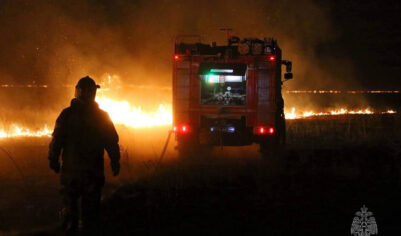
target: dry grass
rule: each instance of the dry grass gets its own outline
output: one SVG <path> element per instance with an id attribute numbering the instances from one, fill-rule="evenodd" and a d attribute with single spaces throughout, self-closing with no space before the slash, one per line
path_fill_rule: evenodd
<path id="1" fill-rule="evenodd" d="M 161 167 L 155 172 L 155 167 L 169 128 L 146 130 L 121 130 L 122 158 L 122 171 L 120 177 L 112 178 L 107 157 L 105 159 L 107 184 L 104 191 L 105 209 L 109 215 L 108 221 L 121 220 L 122 215 L 130 219 L 121 221 L 139 227 L 134 233 L 145 233 L 155 225 L 172 232 L 167 223 L 183 221 L 192 208 L 202 212 L 202 217 L 211 217 L 207 211 L 234 209 L 236 205 L 245 212 L 232 212 L 237 219 L 232 221 L 240 227 L 243 214 L 253 214 L 263 219 L 263 214 L 278 225 L 282 224 L 281 219 L 288 219 L 296 225 L 306 223 L 297 221 L 296 216 L 303 218 L 301 212 L 296 213 L 295 208 L 300 206 L 305 212 L 309 209 L 316 214 L 327 214 L 325 207 L 341 206 L 351 204 L 353 209 L 343 209 L 337 213 L 353 214 L 363 199 L 363 193 L 373 194 L 367 201 L 379 208 L 384 207 L 378 192 L 374 192 L 371 186 L 384 188 L 398 184 L 400 149 L 400 116 L 384 116 L 320 117 L 316 119 L 292 120 L 287 122 L 288 149 L 279 160 L 264 160 L 259 156 L 256 145 L 249 148 L 227 148 L 214 150 L 210 156 L 194 158 L 190 160 L 179 160 L 175 157 L 174 144 L 170 144 L 166 158 Z M 57 217 L 59 204 L 58 189 L 58 177 L 48 169 L 47 156 L 47 146 L 49 139 L 15 139 L 0 141 L 0 145 L 9 151 L 24 174 L 23 180 L 10 161 L 0 153 L 0 180 L 2 188 L 0 199 L 0 232 L 44 227 L 57 223 Z M 198 226 L 187 223 L 180 225 L 188 230 Z M 355 200 L 349 188 L 359 191 Z M 318 196 L 328 202 L 314 203 Z M 386 194 L 397 196 L 398 192 L 392 192 L 388 188 Z M 307 220 L 320 220 L 310 214 Z M 109 230 L 113 229 L 113 224 L 104 224 Z M 252 217 L 254 224 L 264 223 Z M 218 217 L 225 217 L 225 212 L 218 212 Z M 278 219 L 269 213 L 269 210 L 278 215 Z M 180 211 L 176 217 L 170 216 L 176 211 Z M 222 223 L 229 224 L 231 217 Z M 115 196 L 124 195 L 123 200 Z M 339 199 L 331 199 L 330 194 Z M 295 200 L 291 196 L 298 196 Z M 124 203 L 129 205 L 118 205 Z"/>
<path id="2" fill-rule="evenodd" d="M 371 144 L 386 143 L 390 145 L 401 140 L 401 135 L 399 131 L 401 130 L 401 119 L 400 115 L 388 114 L 382 115 L 363 115 L 341 116 L 328 116 L 296 120 L 287 120 L 287 141 L 291 144 L 298 145 L 313 144 L 318 147 L 341 147 L 345 145 Z"/>

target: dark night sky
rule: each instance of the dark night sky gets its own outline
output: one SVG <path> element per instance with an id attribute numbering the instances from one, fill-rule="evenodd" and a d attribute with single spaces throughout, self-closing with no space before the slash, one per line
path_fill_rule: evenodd
<path id="1" fill-rule="evenodd" d="M 397 89 L 401 88 L 401 6 L 400 1 L 393 0 L 387 1 L 357 0 L 351 1 L 339 0 L 327 3 L 326 7 L 330 9 L 331 15 L 335 28 L 339 35 L 336 41 L 329 43 L 324 43 L 316 50 L 323 55 L 332 54 L 339 58 L 349 59 L 354 64 L 355 76 L 362 86 L 369 88 L 378 88 Z M 335 64 L 328 67 L 335 68 Z"/>
<path id="2" fill-rule="evenodd" d="M 26 83 L 34 80 L 40 83 L 70 83 L 82 75 L 89 74 L 99 77 L 106 72 L 119 74 L 130 83 L 153 83 L 149 80 L 144 82 L 143 77 L 164 78 L 158 84 L 169 85 L 170 73 L 171 42 L 174 35 L 181 33 L 198 33 L 206 36 L 208 41 L 216 40 L 220 43 L 224 37 L 217 29 L 222 26 L 232 27 L 239 36 L 257 35 L 277 37 L 284 51 L 284 57 L 293 60 L 295 80 L 287 88 L 333 88 L 337 87 L 383 89 L 401 89 L 401 5 L 400 1 L 346 0 L 328 1 L 297 0 L 267 1 L 258 0 L 242 1 L 222 0 L 218 1 L 150 0 L 129 1 L 125 0 L 108 1 L 104 0 L 69 1 L 42 0 L 34 1 L 15 0 L 0 0 L 0 83 Z"/>

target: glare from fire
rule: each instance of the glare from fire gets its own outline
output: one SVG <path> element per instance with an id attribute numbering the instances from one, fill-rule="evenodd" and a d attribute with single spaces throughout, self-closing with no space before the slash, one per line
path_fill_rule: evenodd
<path id="1" fill-rule="evenodd" d="M 127 101 L 123 100 L 115 100 L 105 97 L 100 97 L 95 100 L 98 102 L 100 108 L 107 112 L 114 123 L 134 128 L 141 128 L 159 126 L 167 125 L 172 124 L 172 111 L 170 105 L 159 104 L 158 109 L 152 112 L 144 112 L 140 107 L 136 107 L 132 105 Z"/>
<path id="2" fill-rule="evenodd" d="M 45 125 L 42 129 L 38 130 L 34 130 L 26 128 L 17 125 L 13 125 L 8 129 L 0 129 L 0 138 L 4 138 L 23 137 L 40 137 L 51 136 L 53 130 L 50 129 Z"/>
<path id="3" fill-rule="evenodd" d="M 168 125 L 172 124 L 172 112 L 171 105 L 167 104 L 157 104 L 158 107 L 152 111 L 145 111 L 139 106 L 135 106 L 128 101 L 124 100 L 118 100 L 114 99 L 106 91 L 114 90 L 118 91 L 119 88 L 121 88 L 121 81 L 119 76 L 115 75 L 105 74 L 102 79 L 101 83 L 101 90 L 97 93 L 96 101 L 99 105 L 99 107 L 107 112 L 114 123 L 114 124 L 123 125 L 133 128 L 145 128 L 159 126 Z"/>
<path id="4" fill-rule="evenodd" d="M 122 125 L 133 128 L 145 128 L 168 125 L 172 124 L 172 114 L 171 105 L 160 104 L 156 110 L 149 112 L 144 111 L 139 107 L 134 106 L 127 101 L 123 100 L 115 100 L 102 96 L 96 99 L 96 100 L 100 108 L 104 110 L 108 113 L 114 124 L 118 125 Z M 50 137 L 53 131 L 46 125 L 41 130 L 33 130 L 16 124 L 5 128 L 0 128 L 0 139 L 20 137 Z"/>

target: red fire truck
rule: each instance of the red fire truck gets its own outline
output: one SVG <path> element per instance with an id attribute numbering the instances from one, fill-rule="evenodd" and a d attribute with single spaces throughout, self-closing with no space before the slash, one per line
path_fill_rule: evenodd
<path id="1" fill-rule="evenodd" d="M 275 39 L 269 37 L 265 39 L 229 37 L 227 45 L 217 46 L 214 41 L 211 45 L 200 43 L 200 36 L 197 42 L 189 43 L 182 42 L 184 37 L 177 37 L 174 47 L 173 66 L 173 127 L 177 143 L 177 149 L 181 153 L 197 152 L 207 146 L 241 146 L 259 142 L 261 152 L 267 154 L 275 152 L 279 146 L 285 144 L 285 130 L 284 103 L 281 91 L 283 81 L 292 78 L 290 61 L 282 60 L 281 51 Z M 286 72 L 283 80 L 281 66 L 286 65 Z"/>

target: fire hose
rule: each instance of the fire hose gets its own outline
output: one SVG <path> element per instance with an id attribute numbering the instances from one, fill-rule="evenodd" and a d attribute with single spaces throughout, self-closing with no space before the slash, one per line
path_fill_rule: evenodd
<path id="1" fill-rule="evenodd" d="M 164 146 L 162 151 L 155 168 L 157 170 L 161 164 L 162 161 L 164 157 L 167 150 L 167 149 L 171 136 L 173 132 L 174 131 L 170 130 L 168 131 L 168 135 Z"/>
<path id="2" fill-rule="evenodd" d="M 13 165 L 21 177 L 24 182 L 25 182 L 25 177 L 22 172 L 18 165 L 17 164 L 15 160 L 12 156 L 5 148 L 1 147 L 0 148 L 0 149 L 11 161 Z"/>

